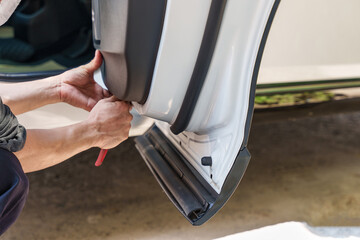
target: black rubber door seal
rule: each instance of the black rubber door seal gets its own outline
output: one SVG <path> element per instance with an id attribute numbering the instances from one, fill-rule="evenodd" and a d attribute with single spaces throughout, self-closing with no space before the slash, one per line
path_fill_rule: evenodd
<path id="1" fill-rule="evenodd" d="M 210 10 L 201 45 L 197 59 L 191 79 L 183 102 L 178 115 L 174 123 L 171 127 L 171 131 L 175 134 L 178 134 L 185 130 L 189 123 L 194 110 L 202 88 L 206 78 L 210 65 L 214 52 L 220 29 L 227 0 L 213 0 L 211 4 Z"/>
<path id="2" fill-rule="evenodd" d="M 281 0 L 275 0 L 274 4 L 269 17 L 260 45 L 252 78 L 251 91 L 247 116 L 244 141 L 231 169 L 227 176 L 219 194 L 210 185 L 177 149 L 156 125 L 143 135 L 135 138 L 136 146 L 151 171 L 169 198 L 177 208 L 192 225 L 198 226 L 203 224 L 211 218 L 225 205 L 236 189 L 243 177 L 249 163 L 251 156 L 247 148 L 247 142 L 253 114 L 253 108 L 256 85 L 258 73 L 260 67 L 262 56 L 270 29 L 277 10 Z"/>

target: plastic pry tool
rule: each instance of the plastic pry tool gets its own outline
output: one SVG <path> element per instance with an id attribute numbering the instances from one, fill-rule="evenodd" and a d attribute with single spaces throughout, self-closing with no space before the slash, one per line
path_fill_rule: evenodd
<path id="1" fill-rule="evenodd" d="M 101 149 L 101 150 L 98 157 L 96 162 L 95 165 L 96 167 L 100 167 L 102 164 L 108 151 L 107 149 Z"/>

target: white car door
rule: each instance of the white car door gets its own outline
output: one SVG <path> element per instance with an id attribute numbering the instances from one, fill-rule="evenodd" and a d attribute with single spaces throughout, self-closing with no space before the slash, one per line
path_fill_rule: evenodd
<path id="1" fill-rule="evenodd" d="M 130 0 L 93 0 L 93 35 L 95 47 L 100 50 L 104 58 L 102 69 L 102 78 L 107 88 L 120 99 L 132 102 L 138 113 L 156 120 L 154 125 L 143 135 L 136 138 L 136 147 L 165 192 L 181 213 L 194 225 L 200 225 L 207 221 L 225 204 L 241 181 L 250 159 L 250 154 L 246 148 L 253 111 L 256 83 L 262 55 L 271 25 L 280 0 Z"/>

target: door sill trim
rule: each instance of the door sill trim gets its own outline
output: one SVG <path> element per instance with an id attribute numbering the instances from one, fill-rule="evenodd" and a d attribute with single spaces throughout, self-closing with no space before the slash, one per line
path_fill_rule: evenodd
<path id="1" fill-rule="evenodd" d="M 223 186 L 222 190 L 219 195 L 188 162 L 165 137 L 158 127 L 154 125 L 147 133 L 135 139 L 136 147 L 166 194 L 177 208 L 192 225 L 201 225 L 210 219 L 227 201 L 231 196 L 240 182 L 244 174 L 250 160 L 250 155 L 246 148 L 240 151 L 230 172 Z"/>

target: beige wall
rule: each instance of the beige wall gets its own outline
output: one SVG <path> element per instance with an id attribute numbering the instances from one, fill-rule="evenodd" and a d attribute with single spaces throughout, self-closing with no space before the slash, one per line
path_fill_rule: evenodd
<path id="1" fill-rule="evenodd" d="M 320 79 L 325 78 L 337 78 L 343 76 L 360 76 L 360 0 L 282 0 L 273 24 L 264 53 L 262 67 L 259 78 L 259 83 L 265 82 Z"/>

